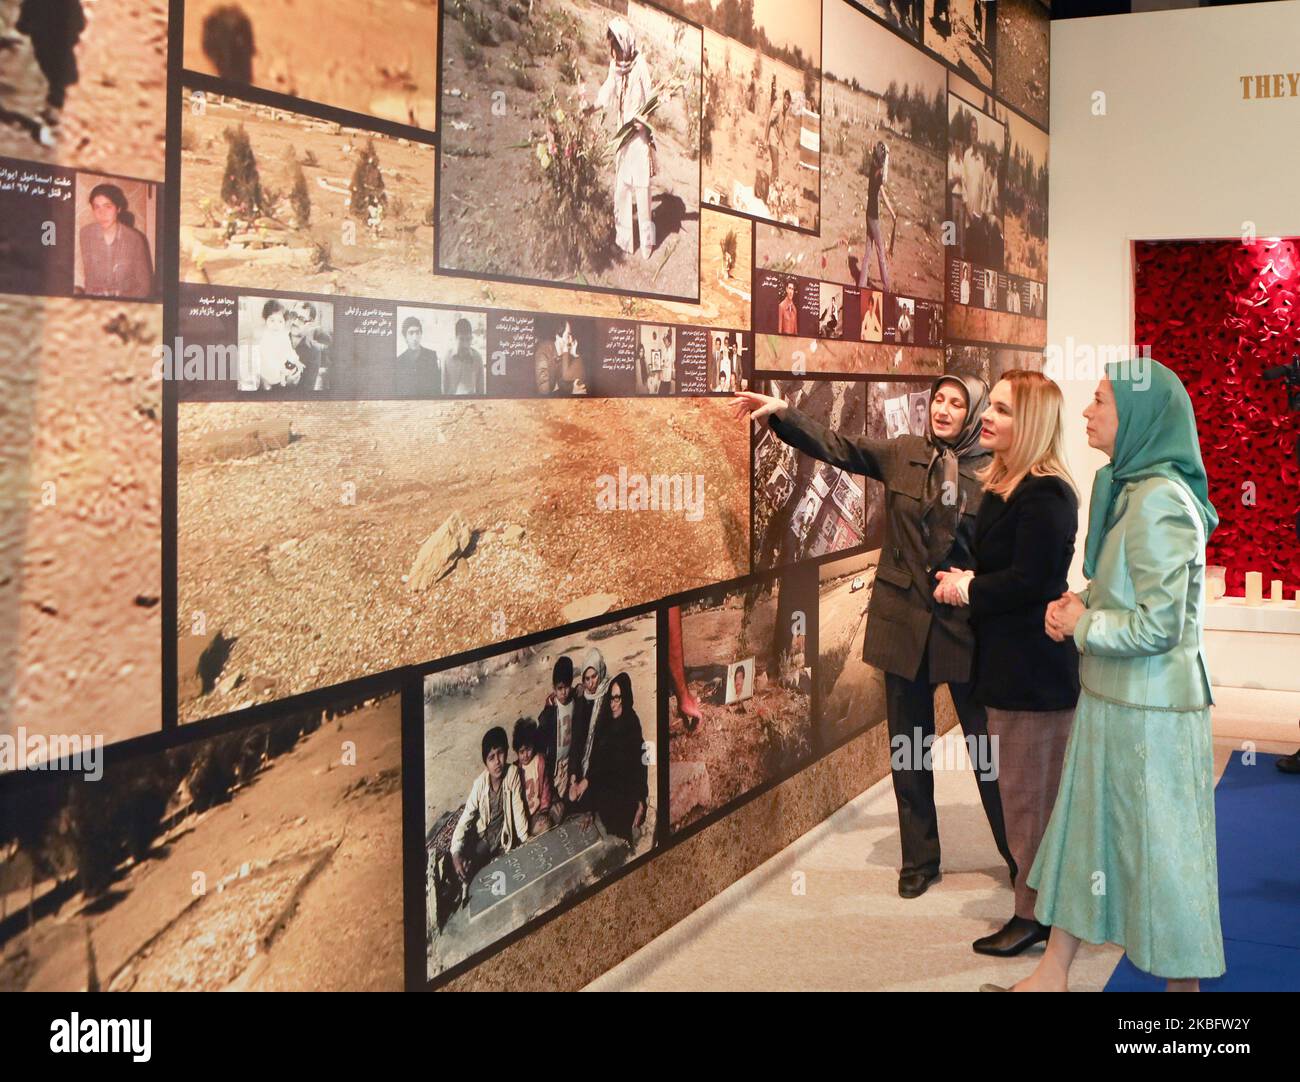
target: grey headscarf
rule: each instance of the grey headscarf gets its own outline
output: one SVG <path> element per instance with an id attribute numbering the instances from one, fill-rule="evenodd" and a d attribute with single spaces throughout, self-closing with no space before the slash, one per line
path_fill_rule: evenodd
<path id="1" fill-rule="evenodd" d="M 976 376 L 945 375 L 938 378 L 931 384 L 930 403 L 944 382 L 956 383 L 964 389 L 968 408 L 963 427 L 953 441 L 942 440 L 935 435 L 930 413 L 927 409 L 927 442 L 932 450 L 925 482 L 921 523 L 927 551 L 927 567 L 939 567 L 951 550 L 966 501 L 959 484 L 960 461 L 986 456 L 988 452 L 979 443 L 983 415 L 988 405 L 989 390 L 984 380 Z"/>

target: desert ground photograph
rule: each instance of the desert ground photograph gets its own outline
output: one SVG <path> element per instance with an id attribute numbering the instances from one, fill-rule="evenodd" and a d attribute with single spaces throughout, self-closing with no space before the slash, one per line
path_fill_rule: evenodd
<path id="1" fill-rule="evenodd" d="M 601 286 L 626 292 L 694 301 L 700 296 L 700 29 L 657 8 L 630 0 L 604 6 L 592 0 L 538 0 L 530 6 L 495 0 L 463 0 L 447 10 L 443 48 L 443 125 L 437 265 L 444 271 L 582 287 Z M 636 58 L 620 61 L 629 71 L 615 70 L 608 29 L 612 25 L 629 26 Z M 648 175 L 648 205 L 639 206 L 641 186 Z M 646 129 L 653 130 L 653 150 L 647 149 Z"/>
<path id="2" fill-rule="evenodd" d="M 566 398 L 523 401 L 183 403 L 178 420 L 178 597 L 181 643 L 181 719 L 188 721 L 550 628 L 748 573 L 748 432 L 725 398 L 641 399 Z M 642 509 L 637 497 L 653 482 L 660 509 Z M 490 447 L 510 447 L 508 459 L 487 453 Z"/>
<path id="3" fill-rule="evenodd" d="M 0 816 L 0 991 L 401 990 L 403 983 L 400 700 L 396 693 L 376 700 L 341 702 L 327 711 L 302 713 L 115 763 L 95 782 L 57 778 L 37 789 L 4 798 L 16 803 Z"/>
<path id="4" fill-rule="evenodd" d="M 995 85 L 998 95 L 1043 128 L 1049 123 L 1048 99 L 1050 78 L 1049 54 L 1050 16 L 1038 0 L 997 0 L 997 59 Z"/>
<path id="5" fill-rule="evenodd" d="M 194 283 L 409 300 L 433 299 L 433 252 L 435 147 L 422 142 L 350 128 L 302 114 L 222 96 L 195 97 L 195 91 L 185 90 L 181 142 L 180 280 Z"/>
<path id="6" fill-rule="evenodd" d="M 885 692 L 883 671 L 862 661 L 868 610 L 880 551 L 876 550 L 819 566 L 818 664 L 817 675 L 818 701 L 817 733 L 822 751 L 834 747 L 850 736 L 885 720 Z"/>
<path id="7" fill-rule="evenodd" d="M 74 733 L 109 743 L 160 730 L 162 722 L 159 646 L 161 630 L 162 387 L 151 375 L 152 351 L 162 340 L 162 308 L 139 302 L 87 302 L 74 299 L 0 296 L 0 339 L 6 343 L 6 363 L 0 367 L 6 439 L 0 462 L 0 719 L 0 735 L 13 736 L 21 726 L 31 738 Z"/>
<path id="8" fill-rule="evenodd" d="M 49 0 L 24 5 L 22 0 L 0 0 L 0 155 L 162 181 L 165 137 L 168 6 L 166 0 Z"/>
<path id="9" fill-rule="evenodd" d="M 428 961 L 427 976 L 432 979 L 652 848 L 657 820 L 657 765 L 642 761 L 642 745 L 657 740 L 656 615 L 652 613 L 428 675 L 424 682 L 424 738 Z M 513 747 L 516 719 L 542 720 L 549 697 L 553 697 L 553 666 L 564 656 L 572 662 L 576 697 L 582 695 L 582 669 L 598 659 L 611 682 L 625 672 L 634 697 L 615 721 L 607 704 L 613 684 L 591 702 L 598 715 L 597 730 L 634 719 L 635 739 L 625 752 L 638 755 L 627 777 L 615 769 L 615 780 L 598 777 L 600 766 L 587 771 L 592 788 L 608 781 L 630 807 L 640 801 L 644 785 L 645 808 L 640 822 L 620 837 L 628 822 L 605 822 L 597 811 L 576 809 L 552 780 L 549 816 L 543 831 L 530 822 L 530 837 L 476 869 L 468 865 L 469 882 L 461 882 L 451 857 L 452 840 L 473 782 L 484 773 L 482 738 L 493 727 L 502 726 L 511 741 L 509 767 L 520 769 L 519 753 Z M 570 746 L 566 762 L 574 764 L 583 751 Z M 505 874 L 504 893 L 492 889 L 501 872 Z M 557 763 L 545 763 L 547 776 L 553 775 Z M 609 757 L 597 753 L 598 762 L 609 763 Z"/>
<path id="10" fill-rule="evenodd" d="M 436 121 L 438 0 L 313 0 L 308 6 L 294 0 L 186 0 L 183 64 L 189 70 L 432 131 Z"/>
<path id="11" fill-rule="evenodd" d="M 843 284 L 931 299 L 942 297 L 944 260 L 941 232 L 944 215 L 944 174 L 946 69 L 841 0 L 827 0 L 825 7 L 825 45 L 821 153 L 822 172 L 821 235 L 808 236 L 762 224 L 756 226 L 757 269 L 800 274 Z M 888 151 L 887 168 L 878 207 L 888 283 L 884 282 L 876 250 L 867 257 L 867 211 L 873 150 L 881 142 Z"/>
<path id="12" fill-rule="evenodd" d="M 823 340 L 764 334 L 755 336 L 755 370 L 761 373 L 772 372 L 810 374 L 877 375 L 936 375 L 942 371 L 943 354 L 941 349 L 880 343 Z"/>
<path id="13" fill-rule="evenodd" d="M 669 696 L 669 755 L 670 829 L 678 831 L 766 782 L 786 775 L 812 755 L 811 690 L 817 667 L 805 653 L 816 604 L 812 571 L 800 568 L 774 581 L 761 582 L 684 606 L 668 619 L 680 619 L 685 690 L 673 686 Z M 728 674 L 738 662 L 752 663 L 752 694 L 728 703 Z"/>

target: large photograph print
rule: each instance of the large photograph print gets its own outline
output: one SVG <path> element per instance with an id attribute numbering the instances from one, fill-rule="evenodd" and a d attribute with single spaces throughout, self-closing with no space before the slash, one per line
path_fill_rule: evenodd
<path id="1" fill-rule="evenodd" d="M 817 605 L 814 571 L 800 567 L 781 577 L 713 593 L 703 599 L 668 609 L 669 748 L 670 828 L 676 832 L 764 784 L 788 775 L 809 759 L 813 749 L 811 707 L 814 666 L 810 650 Z"/>
<path id="2" fill-rule="evenodd" d="M 541 631 L 743 575 L 749 571 L 747 464 L 749 436 L 725 397 L 656 397 L 404 402 L 276 401 L 185 403 L 180 410 L 177 515 L 179 715 L 190 721 Z"/>
<path id="3" fill-rule="evenodd" d="M 665 0 L 671 7 L 705 26 L 703 72 L 704 83 L 701 145 L 704 179 L 703 201 L 752 217 L 815 233 L 820 219 L 820 135 L 821 0 Z"/>
<path id="4" fill-rule="evenodd" d="M 657 725 L 656 616 L 652 613 L 426 676 L 424 682 L 427 975 L 430 980 L 651 849 L 657 817 L 657 783 L 653 752 Z"/>
<path id="5" fill-rule="evenodd" d="M 766 225 L 756 225 L 757 271 L 786 272 L 881 292 L 936 299 L 942 296 L 944 260 L 941 232 L 944 208 L 944 173 L 946 74 L 941 65 L 841 0 L 826 0 L 824 7 L 825 45 L 822 129 L 822 187 L 820 236 L 805 236 Z"/>
<path id="6" fill-rule="evenodd" d="M 426 129 L 434 128 L 437 99 L 438 0 L 404 0 L 400 3 L 380 3 L 351 0 L 263 0 L 242 4 L 221 0 L 185 0 L 184 64 L 187 69 L 396 122 Z"/>
<path id="7" fill-rule="evenodd" d="M 180 277 L 186 282 L 329 294 L 341 293 L 380 298 L 423 298 L 433 291 L 432 255 L 436 148 L 427 143 L 366 130 L 229 96 L 188 89 L 182 95 L 180 163 Z"/>
<path id="8" fill-rule="evenodd" d="M 490 0 L 461 0 L 444 12 L 443 75 L 445 86 L 439 193 L 437 264 L 444 271 L 492 278 L 535 281 L 695 301 L 700 294 L 700 104 L 701 30 L 657 7 L 631 0 L 600 4 L 590 0 L 535 0 L 530 4 L 503 5 Z"/>
<path id="9" fill-rule="evenodd" d="M 402 749 L 400 697 L 390 689 L 373 698 L 339 696 L 322 709 L 283 712 L 273 719 L 168 747 L 134 748 L 100 765 L 102 776 L 51 770 L 30 787 L 0 792 L 0 817 L 6 840 L 0 850 L 0 987 L 7 991 L 401 991 L 403 984 L 402 827 Z"/>
<path id="10" fill-rule="evenodd" d="M 763 570 L 862 545 L 866 518 L 863 478 L 800 453 L 780 439 L 764 423 L 755 436 L 753 471 L 753 514 L 754 570 Z M 866 409 L 866 388 L 861 382 L 792 380 L 759 384 L 757 390 L 780 397 L 819 422 L 850 438 L 863 435 Z"/>

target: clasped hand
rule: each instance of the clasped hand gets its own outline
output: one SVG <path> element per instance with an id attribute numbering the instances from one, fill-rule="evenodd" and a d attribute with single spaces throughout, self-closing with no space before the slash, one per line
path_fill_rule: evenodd
<path id="1" fill-rule="evenodd" d="M 1061 597 L 1049 604 L 1046 609 L 1044 629 L 1049 638 L 1058 643 L 1074 635 L 1079 619 L 1086 609 L 1082 599 L 1076 594 L 1067 590 Z"/>
<path id="2" fill-rule="evenodd" d="M 962 597 L 960 586 L 963 581 L 968 584 L 974 576 L 974 571 L 954 568 L 947 570 L 940 570 L 935 574 L 938 581 L 933 594 L 935 600 L 940 603 L 956 606 L 968 604 Z"/>

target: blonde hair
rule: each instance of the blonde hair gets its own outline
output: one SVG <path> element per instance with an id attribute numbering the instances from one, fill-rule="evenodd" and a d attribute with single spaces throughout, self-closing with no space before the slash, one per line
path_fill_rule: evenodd
<path id="1" fill-rule="evenodd" d="M 1039 372 L 1015 369 L 1005 372 L 1000 379 L 1010 384 L 1014 419 L 1014 432 L 1011 445 L 1007 451 L 995 453 L 990 464 L 977 474 L 986 491 L 1007 499 L 1026 476 L 1057 476 L 1078 492 L 1067 466 L 1063 446 L 1062 406 L 1064 398 L 1057 384 Z"/>

